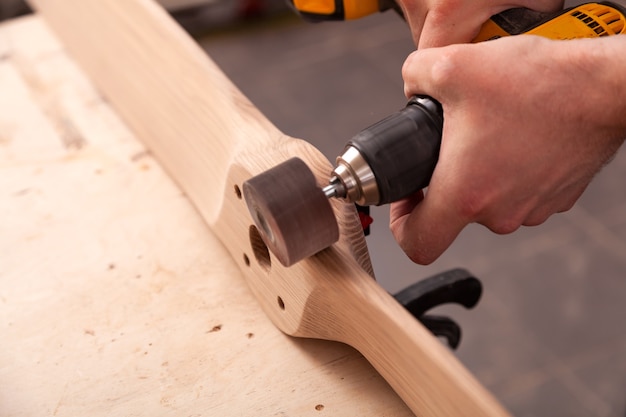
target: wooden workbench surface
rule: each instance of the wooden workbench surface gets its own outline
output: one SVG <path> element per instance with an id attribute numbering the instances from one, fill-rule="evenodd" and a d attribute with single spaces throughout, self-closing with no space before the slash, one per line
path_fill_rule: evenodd
<path id="1" fill-rule="evenodd" d="M 354 349 L 337 343 L 289 338 L 274 327 L 253 298 L 235 262 L 184 196 L 65 53 L 63 49 L 39 17 L 32 16 L 0 24 L 0 264 L 0 416 L 194 415 L 215 416 L 323 416 L 404 416 L 412 414 L 381 377 Z"/>

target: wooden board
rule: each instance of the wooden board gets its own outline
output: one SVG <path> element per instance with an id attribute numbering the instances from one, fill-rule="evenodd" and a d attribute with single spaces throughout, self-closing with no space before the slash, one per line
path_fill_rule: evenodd
<path id="1" fill-rule="evenodd" d="M 291 335 L 342 341 L 358 348 L 418 415 L 502 415 L 507 414 L 454 358 L 450 353 L 373 281 L 366 249 L 353 208 L 337 204 L 336 210 L 343 238 L 330 249 L 289 269 L 282 268 L 265 253 L 255 237 L 245 205 L 236 190 L 244 180 L 294 155 L 300 156 L 313 168 L 322 183 L 331 165 L 310 145 L 286 137 L 269 123 L 232 85 L 220 71 L 160 8 L 148 1 L 41 1 L 33 2 L 60 35 L 66 45 L 134 131 L 157 157 L 193 202 L 206 221 L 221 239 L 246 278 L 247 283 L 266 314 L 278 328 Z M 249 304 L 227 294 L 234 281 L 210 269 L 204 280 L 221 280 L 226 289 L 213 301 L 225 311 L 248 308 Z M 268 383 L 268 367 L 274 372 L 282 368 L 283 349 L 272 349 L 269 359 L 261 356 L 264 371 L 252 366 L 251 375 Z M 232 373 L 236 391 L 243 373 L 228 366 L 216 370 L 218 380 Z M 180 316 L 177 304 L 166 305 L 158 309 L 163 317 Z M 190 332 L 175 340 L 182 345 L 200 343 Z M 118 316 L 133 315 L 132 310 L 107 302 Z M 190 289 L 200 298 L 207 295 L 206 288 L 183 285 L 182 291 Z M 206 332 L 224 334 L 226 326 L 218 322 Z M 181 249 L 171 246 L 171 237 L 162 237 L 163 245 L 176 253 Z M 118 271 L 117 263 L 111 261 L 106 272 Z M 152 329 L 151 321 L 140 314 L 146 329 Z M 237 350 L 227 343 L 226 359 Z M 325 356 L 316 352 L 310 356 L 314 362 Z M 141 347 L 135 353 L 147 356 L 148 349 Z M 212 304 L 205 313 L 213 313 L 219 308 Z M 194 322 L 177 317 L 172 323 Z M 164 216 L 172 219 L 179 226 L 179 216 Z M 159 211 L 163 203 L 157 202 L 152 208 Z M 138 327 L 133 333 L 146 337 L 141 331 Z M 111 360 L 123 358 L 120 354 L 111 356 Z M 189 398 L 180 403 L 190 407 Z M 65 126 L 67 119 L 61 118 L 60 126 Z M 138 365 L 132 360 L 125 367 Z M 272 373 L 271 388 L 276 377 Z M 125 235 L 124 246 L 130 241 Z"/>
<path id="2" fill-rule="evenodd" d="M 0 302 L 0 412 L 1 416 L 196 415 L 221 416 L 295 415 L 300 416 L 336 415 L 407 416 L 412 414 L 372 367 L 355 350 L 340 344 L 286 337 L 269 321 L 247 287 L 236 263 L 185 197 L 65 53 L 40 18 L 28 17 L 0 25 L 0 216 Z"/>

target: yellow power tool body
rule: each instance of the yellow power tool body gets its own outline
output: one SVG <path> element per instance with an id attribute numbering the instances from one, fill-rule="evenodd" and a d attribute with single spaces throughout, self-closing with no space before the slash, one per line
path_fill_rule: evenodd
<path id="1" fill-rule="evenodd" d="M 592 38 L 626 33 L 626 10 L 621 6 L 608 2 L 600 3 L 587 3 L 576 6 L 554 13 L 541 13 L 525 9 L 511 9 L 494 16 L 484 24 L 474 42 L 484 41 L 510 35 L 527 34 L 542 36 L 547 38 L 560 40 L 580 38 Z"/>
<path id="2" fill-rule="evenodd" d="M 511 9 L 494 16 L 484 24 L 474 42 L 478 42 L 493 39 L 500 37 L 525 33 L 538 35 L 553 39 L 588 38 L 625 33 L 626 10 L 621 6 L 607 2 L 600 3 L 586 3 L 553 13 L 543 13 L 521 8 Z M 361 18 L 376 13 L 394 9 L 401 14 L 401 9 L 394 0 L 287 0 L 288 4 L 305 19 L 310 21 L 349 20 Z"/>
<path id="3" fill-rule="evenodd" d="M 338 20 L 349 20 L 356 19 L 393 8 L 397 8 L 395 1 L 391 0 L 287 0 L 287 3 L 304 18 L 311 21 Z"/>

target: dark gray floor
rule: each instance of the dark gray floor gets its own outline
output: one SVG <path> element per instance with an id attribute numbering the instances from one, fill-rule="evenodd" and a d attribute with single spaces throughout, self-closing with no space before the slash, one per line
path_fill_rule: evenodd
<path id="1" fill-rule="evenodd" d="M 374 209 L 375 224 L 368 240 L 378 280 L 393 293 L 420 278 L 454 267 L 465 267 L 481 279 L 485 287 L 484 297 L 477 309 L 469 312 L 453 307 L 443 309 L 462 324 L 465 337 L 457 354 L 465 364 L 516 416 L 626 416 L 626 150 L 622 149 L 613 162 L 600 174 L 575 207 L 568 213 L 556 216 L 540 227 L 522 229 L 512 235 L 498 236 L 479 226 L 469 227 L 437 262 L 427 267 L 413 265 L 396 246 L 387 228 L 387 208 Z M 414 49 L 406 27 L 397 17 L 390 13 L 348 23 L 311 25 L 288 19 L 260 28 L 201 38 L 201 44 L 248 97 L 286 134 L 311 141 L 332 160 L 354 133 L 404 105 L 400 69 L 405 56 Z"/>

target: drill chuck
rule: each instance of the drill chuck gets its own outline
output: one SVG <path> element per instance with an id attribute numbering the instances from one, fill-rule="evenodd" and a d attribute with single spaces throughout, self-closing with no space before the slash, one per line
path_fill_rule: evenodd
<path id="1" fill-rule="evenodd" d="M 387 204 L 409 196 L 428 185 L 438 159 L 443 125 L 443 112 L 440 104 L 432 98 L 424 96 L 413 96 L 405 108 L 393 114 L 360 132 L 348 142 L 344 151 L 337 159 L 336 167 L 331 175 L 330 184 L 324 190 L 327 197 L 340 198 L 363 206 Z"/>

